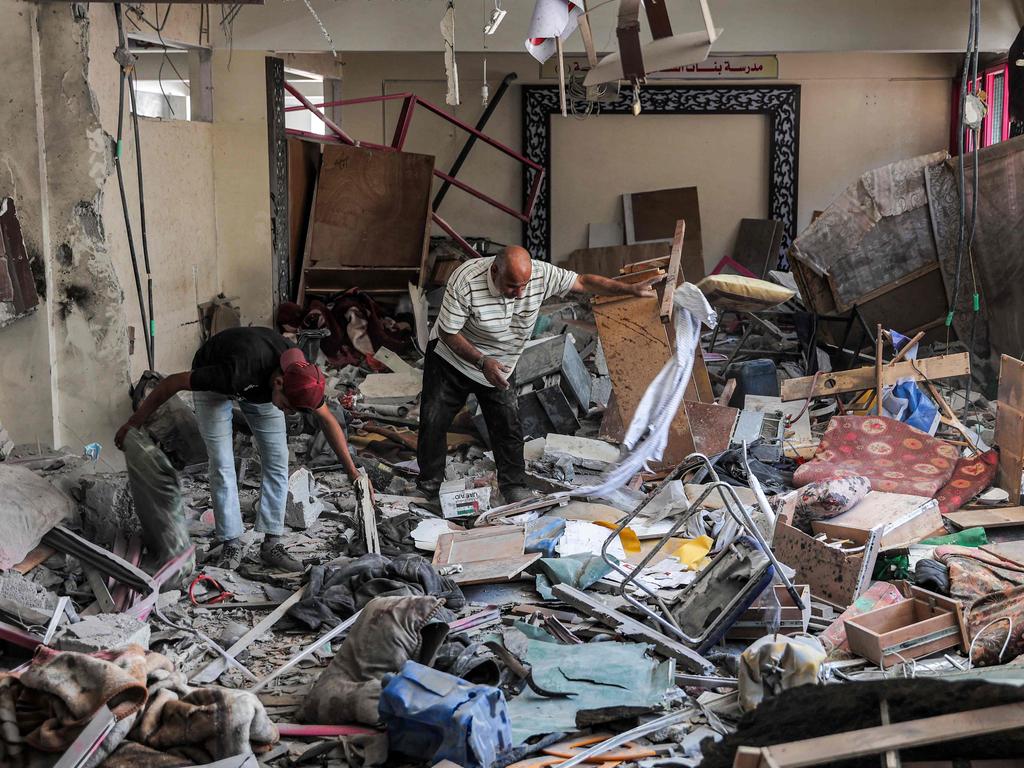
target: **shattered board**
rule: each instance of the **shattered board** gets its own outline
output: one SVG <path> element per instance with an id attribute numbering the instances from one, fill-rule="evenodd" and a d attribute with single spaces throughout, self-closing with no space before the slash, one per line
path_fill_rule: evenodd
<path id="1" fill-rule="evenodd" d="M 654 707 L 674 684 L 674 664 L 671 660 L 660 663 L 647 653 L 653 646 L 634 643 L 604 642 L 573 646 L 529 639 L 524 661 L 532 668 L 533 679 L 539 687 L 551 691 L 577 694 L 567 698 L 543 698 L 528 688 L 509 702 L 509 712 L 515 745 L 534 735 L 576 731 L 576 716 L 579 711 L 621 707 Z"/>

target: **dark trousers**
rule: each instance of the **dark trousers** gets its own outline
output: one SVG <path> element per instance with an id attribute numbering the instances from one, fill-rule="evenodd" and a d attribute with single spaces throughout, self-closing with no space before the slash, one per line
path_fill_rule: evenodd
<path id="1" fill-rule="evenodd" d="M 512 486 L 524 486 L 526 481 L 522 431 L 518 411 L 518 401 L 513 378 L 508 389 L 502 390 L 476 382 L 460 372 L 433 351 L 438 341 L 429 342 L 425 361 L 421 399 L 417 458 L 419 469 L 419 486 L 426 491 L 434 494 L 443 480 L 447 449 L 446 435 L 455 416 L 464 405 L 469 394 L 474 394 L 479 402 L 487 428 L 497 468 L 499 487 L 502 491 Z"/>

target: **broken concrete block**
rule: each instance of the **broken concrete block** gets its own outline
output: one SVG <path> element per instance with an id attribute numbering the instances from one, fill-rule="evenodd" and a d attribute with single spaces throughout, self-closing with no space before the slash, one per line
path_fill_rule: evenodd
<path id="1" fill-rule="evenodd" d="M 576 466 L 596 470 L 602 470 L 617 462 L 619 455 L 618 447 L 600 440 L 553 433 L 548 433 L 544 448 L 544 461 L 556 462 L 563 457 L 568 456 Z"/>
<path id="2" fill-rule="evenodd" d="M 135 644 L 148 649 L 151 635 L 150 625 L 125 614 L 98 614 L 86 618 L 75 624 L 67 625 L 57 641 L 57 646 L 60 650 L 90 653 L 102 650 L 112 650 Z"/>
<path id="3" fill-rule="evenodd" d="M 80 499 L 83 525 L 86 536 L 92 541 L 109 548 L 119 532 L 126 538 L 142 531 L 135 510 L 127 473 L 94 473 L 82 476 L 79 489 L 76 497 Z"/>
<path id="4" fill-rule="evenodd" d="M 288 526 L 295 529 L 304 530 L 318 519 L 323 510 L 323 504 L 317 496 L 317 484 L 313 475 L 307 468 L 300 468 L 293 473 L 289 479 L 289 489 L 284 522 Z"/>
<path id="5" fill-rule="evenodd" d="M 57 596 L 18 572 L 13 570 L 0 574 L 0 610 L 17 617 L 22 621 L 31 624 L 44 624 L 48 622 L 58 601 Z"/>
<path id="6" fill-rule="evenodd" d="M 0 528 L 2 535 L 0 542 L 0 570 L 10 569 L 22 561 L 33 548 L 38 545 L 43 535 L 59 523 L 73 514 L 74 506 L 73 500 L 53 487 L 44 479 L 25 467 L 5 463 L 0 463 Z"/>

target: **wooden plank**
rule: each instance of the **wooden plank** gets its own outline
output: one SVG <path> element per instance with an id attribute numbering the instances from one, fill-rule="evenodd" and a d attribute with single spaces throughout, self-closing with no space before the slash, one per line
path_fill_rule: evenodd
<path id="1" fill-rule="evenodd" d="M 783 380 L 781 387 L 781 399 L 785 401 L 814 397 L 821 397 L 874 389 L 877 385 L 874 365 L 820 375 L 812 392 L 813 376 Z M 893 385 L 903 378 L 920 381 L 970 375 L 969 354 L 965 352 L 910 361 L 905 361 L 883 368 L 883 385 Z"/>
<path id="2" fill-rule="evenodd" d="M 981 736 L 1021 727 L 1024 723 L 1024 703 L 1011 703 L 1002 705 L 879 726 L 771 746 L 763 749 L 763 765 L 772 765 L 781 768 L 802 768 L 806 766 L 825 765 L 836 761 L 879 754 L 892 750 L 902 750 L 925 745 Z"/>
<path id="3" fill-rule="evenodd" d="M 1000 451 L 996 482 L 998 486 L 1009 493 L 1011 502 L 1019 502 L 1021 491 L 1021 474 L 1024 469 L 1024 361 L 1005 355 L 1001 355 L 997 403 L 997 415 L 994 440 Z"/>
<path id="4" fill-rule="evenodd" d="M 663 288 L 660 307 L 660 316 L 663 323 L 669 323 L 672 317 L 674 293 L 681 276 L 681 262 L 685 231 L 685 221 L 681 218 L 676 224 L 676 228 L 673 240 L 669 264 L 667 270 L 667 276 Z"/>
<path id="5" fill-rule="evenodd" d="M 565 263 L 566 267 L 580 273 L 590 273 L 613 278 L 629 264 L 652 262 L 669 257 L 671 244 L 663 242 L 613 246 L 578 249 L 572 252 Z"/>
<path id="6" fill-rule="evenodd" d="M 991 554 L 1009 561 L 1018 565 L 1024 568 L 1024 541 L 1020 540 L 985 544 L 981 549 Z"/>
<path id="7" fill-rule="evenodd" d="M 30 551 L 26 557 L 19 563 L 14 566 L 12 570 L 16 571 L 24 575 L 56 553 L 55 549 L 44 544 L 40 544 Z"/>
<path id="8" fill-rule="evenodd" d="M 97 599 L 99 611 L 103 613 L 114 613 L 118 611 L 104 578 L 97 569 L 89 565 L 83 565 L 83 569 L 90 587 Z"/>
<path id="9" fill-rule="evenodd" d="M 323 155 L 310 226 L 312 242 L 308 267 L 405 267 L 420 271 L 429 242 L 430 196 L 434 164 L 433 156 L 332 144 L 324 147 Z"/>
<path id="10" fill-rule="evenodd" d="M 942 516 L 961 529 L 976 527 L 993 528 L 998 528 L 1024 525 L 1024 507 L 1019 506 L 986 509 L 979 508 L 948 513 Z"/>
<path id="11" fill-rule="evenodd" d="M 816 533 L 825 533 L 834 538 L 851 538 L 858 541 L 863 540 L 872 528 L 883 526 L 880 546 L 882 550 L 904 547 L 937 533 L 944 533 L 942 521 L 935 499 L 914 495 L 872 491 L 848 511 L 832 518 L 812 521 L 811 528 Z"/>
<path id="12" fill-rule="evenodd" d="M 225 652 L 233 658 L 272 628 L 287 612 L 294 605 L 302 598 L 305 592 L 304 585 L 228 648 Z M 207 684 L 215 681 L 224 671 L 227 667 L 227 662 L 223 657 L 219 656 L 190 678 L 190 682 Z"/>

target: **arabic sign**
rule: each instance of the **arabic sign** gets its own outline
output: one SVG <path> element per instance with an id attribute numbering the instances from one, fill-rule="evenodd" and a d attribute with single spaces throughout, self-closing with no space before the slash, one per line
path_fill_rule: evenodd
<path id="1" fill-rule="evenodd" d="M 737 55 L 731 56 L 710 57 L 703 62 L 647 75 L 648 80 L 727 80 L 778 79 L 778 58 L 774 55 Z M 588 69 L 586 57 L 581 55 L 568 55 L 564 57 L 567 71 L 582 70 Z M 551 58 L 541 65 L 540 76 L 545 79 L 553 79 L 557 77 L 557 58 Z"/>

